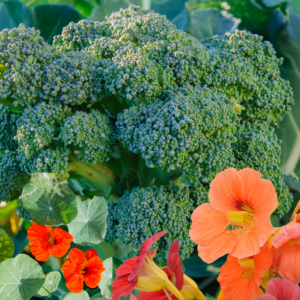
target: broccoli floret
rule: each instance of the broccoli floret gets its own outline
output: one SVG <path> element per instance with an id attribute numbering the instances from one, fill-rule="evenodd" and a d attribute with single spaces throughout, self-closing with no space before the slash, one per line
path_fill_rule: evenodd
<path id="1" fill-rule="evenodd" d="M 1 128 L 0 135 L 0 151 L 3 150 L 12 150 L 16 149 L 18 145 L 14 138 L 17 132 L 17 128 L 16 123 L 19 117 L 19 114 L 12 113 L 9 108 L 0 104 L 0 124 Z"/>
<path id="2" fill-rule="evenodd" d="M 32 107 L 27 108 L 17 122 L 17 132 L 16 139 L 18 142 L 20 149 L 25 153 L 27 157 L 34 155 L 38 152 L 45 147 L 50 145 L 52 141 L 58 134 L 58 128 L 59 124 L 63 121 L 66 116 L 70 114 L 70 109 L 66 106 L 64 107 L 60 104 L 55 103 L 51 104 L 47 104 L 46 102 L 42 102 Z"/>
<path id="3" fill-rule="evenodd" d="M 55 53 L 51 47 L 38 35 L 41 33 L 33 28 L 27 28 L 21 23 L 19 27 L 11 30 L 5 29 L 0 33 L 0 64 L 4 65 L 7 69 L 0 77 L 0 98 L 4 99 L 11 97 L 15 99 L 14 104 L 24 106 L 33 104 L 39 102 L 39 96 L 42 91 L 41 79 L 43 72 L 43 67 L 49 64 L 54 57 Z"/>
<path id="4" fill-rule="evenodd" d="M 16 199 L 21 195 L 22 189 L 27 182 L 29 181 L 30 177 L 20 169 L 19 158 L 19 151 L 11 151 L 7 150 L 0 152 L 0 199 L 3 201 L 8 201 Z"/>
<path id="5" fill-rule="evenodd" d="M 78 146 L 81 150 L 75 150 L 76 155 L 81 161 L 89 163 L 103 162 L 109 160 L 109 156 L 107 156 L 113 152 L 112 146 L 113 147 L 115 143 L 115 136 L 114 129 L 107 115 L 102 115 L 99 111 L 92 109 L 90 113 L 81 112 L 77 112 L 72 116 L 66 118 L 60 129 L 61 130 L 59 138 L 66 146 L 71 145 Z"/>
<path id="6" fill-rule="evenodd" d="M 161 187 L 152 186 L 145 188 L 141 188 L 137 187 L 126 191 L 117 204 L 113 203 L 109 203 L 109 212 L 107 222 L 107 229 L 106 241 L 113 243 L 117 239 L 130 246 L 138 252 L 142 243 L 148 238 L 157 232 L 165 230 L 170 230 L 163 240 L 161 239 L 153 246 L 160 249 L 160 253 L 155 257 L 160 262 L 166 262 L 170 245 L 174 240 L 179 240 L 182 246 L 180 251 L 180 255 L 182 259 L 188 258 L 193 251 L 194 244 L 189 237 L 189 230 L 191 222 L 190 216 L 195 207 L 194 202 L 189 196 L 189 188 L 185 187 L 181 189 L 177 186 L 173 185 L 168 187 L 160 186 Z M 130 251 L 124 259 L 136 255 L 136 251 Z"/>
<path id="7" fill-rule="evenodd" d="M 225 142 L 231 142 L 234 138 L 234 134 L 239 124 L 239 121 L 235 113 L 233 105 L 229 99 L 218 93 L 205 88 L 180 88 L 176 90 L 168 92 L 164 101 L 159 100 L 147 106 L 134 106 L 118 115 L 117 128 L 117 137 L 124 142 L 124 146 L 128 147 L 133 153 L 140 153 L 146 161 L 147 166 L 151 168 L 158 167 L 161 169 L 173 170 L 176 168 L 187 168 L 186 164 L 190 161 L 191 154 L 196 161 L 197 151 L 202 152 L 205 145 L 221 144 Z M 206 162 L 209 157 L 205 157 Z M 207 147 L 207 151 L 211 150 Z"/>

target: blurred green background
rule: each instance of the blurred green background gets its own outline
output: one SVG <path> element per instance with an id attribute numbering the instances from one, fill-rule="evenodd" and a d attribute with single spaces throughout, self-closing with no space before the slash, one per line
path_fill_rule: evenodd
<path id="1" fill-rule="evenodd" d="M 281 74 L 283 78 L 290 81 L 294 92 L 295 105 L 279 124 L 273 124 L 282 143 L 282 168 L 288 175 L 286 179 L 296 203 L 300 198 L 300 183 L 293 180 L 293 175 L 300 176 L 300 0 L 230 0 L 226 1 L 214 0 L 84 0 L 0 0 L 0 30 L 17 27 L 20 23 L 39 29 L 43 38 L 51 44 L 54 36 L 61 33 L 63 28 L 71 22 L 77 22 L 81 19 L 87 18 L 98 21 L 103 21 L 107 15 L 122 8 L 126 8 L 131 4 L 139 5 L 164 15 L 179 28 L 189 33 L 198 39 L 223 34 L 228 31 L 232 33 L 235 29 L 246 30 L 261 35 L 272 43 L 279 57 L 283 57 L 284 61 L 281 67 Z M 222 258 L 209 266 L 202 262 L 195 252 L 192 257 L 184 262 L 186 273 L 197 281 L 201 290 L 212 295 L 217 295 L 219 287 L 216 279 L 220 266 L 224 263 L 226 258 Z M 16 203 L 12 202 L 7 205 L 0 207 L 0 214 L 1 226 L 14 240 L 16 244 L 16 254 L 29 250 L 26 232 L 27 224 L 17 218 L 14 208 Z M 105 258 L 110 256 L 119 257 L 125 246 L 117 243 L 113 245 L 103 245 L 97 250 L 99 255 Z M 59 270 L 58 260 L 50 261 L 43 265 L 44 270 Z M 289 215 L 282 220 L 273 219 L 273 225 L 278 226 L 289 221 Z M 50 299 L 59 299 L 59 289 L 57 296 L 53 295 Z M 92 300 L 93 291 L 89 291 Z M 63 288 L 63 283 L 59 288 Z"/>

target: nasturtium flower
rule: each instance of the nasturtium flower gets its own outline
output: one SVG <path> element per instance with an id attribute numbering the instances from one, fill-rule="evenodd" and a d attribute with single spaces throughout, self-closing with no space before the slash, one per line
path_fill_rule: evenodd
<path id="1" fill-rule="evenodd" d="M 167 264 L 167 268 L 161 269 L 167 274 L 169 279 L 180 292 L 185 300 L 191 300 L 195 299 L 204 300 L 206 299 L 202 293 L 198 288 L 197 284 L 190 278 L 183 273 L 181 261 L 179 255 L 180 242 L 178 241 L 172 243 L 169 252 Z M 153 292 L 140 292 L 137 297 L 138 300 L 168 300 L 167 296 L 163 290 Z M 167 288 L 166 290 L 172 300 L 178 300 Z"/>
<path id="2" fill-rule="evenodd" d="M 151 246 L 161 237 L 165 235 L 167 231 L 162 232 L 159 232 L 145 241 L 141 246 L 139 255 L 125 261 L 116 271 L 118 278 L 113 281 L 113 300 L 118 300 L 122 296 L 130 295 L 134 289 L 144 292 L 154 292 L 166 289 L 177 298 L 180 300 L 185 300 L 173 283 L 168 279 L 168 275 L 154 263 L 153 258 L 157 250 L 150 251 Z"/>
<path id="3" fill-rule="evenodd" d="M 272 264 L 272 253 L 268 241 L 261 249 L 260 253 L 251 257 L 241 259 L 228 255 L 227 261 L 220 269 L 220 274 L 217 281 L 219 282 L 224 295 L 224 300 L 252 300 L 259 296 L 261 292 L 260 286 L 265 278 L 268 277 L 269 269 Z"/>
<path id="4" fill-rule="evenodd" d="M 67 253 L 70 247 L 70 243 L 73 241 L 73 237 L 67 232 L 59 228 L 55 228 L 52 232 L 52 228 L 49 226 L 42 226 L 33 221 L 31 228 L 30 226 L 27 231 L 28 238 L 31 244 L 31 251 L 32 253 L 38 261 L 45 261 L 49 259 L 50 255 L 52 255 L 55 257 L 60 257 Z"/>
<path id="5" fill-rule="evenodd" d="M 277 249 L 273 251 L 277 257 L 276 263 L 274 265 L 278 272 L 278 273 L 282 278 L 287 279 L 295 283 L 300 283 L 300 267 L 299 269 L 300 261 L 300 224 L 295 222 L 290 222 L 281 229 L 275 236 L 271 241 L 272 241 L 273 246 Z"/>
<path id="6" fill-rule="evenodd" d="M 269 281 L 266 291 L 267 292 L 263 295 L 258 297 L 257 300 L 300 300 L 300 287 L 290 281 L 285 279 L 274 278 Z"/>
<path id="7" fill-rule="evenodd" d="M 73 293 L 80 293 L 83 289 L 83 282 L 85 282 L 88 287 L 92 288 L 96 288 L 100 282 L 102 272 L 106 270 L 103 265 L 103 261 L 97 256 L 97 252 L 93 249 L 91 249 L 84 253 L 84 252 L 74 247 L 69 253 L 69 259 L 63 264 L 62 268 L 63 274 L 66 279 L 66 285 L 69 290 Z"/>
<path id="8" fill-rule="evenodd" d="M 258 254 L 261 246 L 263 246 L 274 229 L 270 221 L 270 215 L 276 208 L 278 204 L 277 196 L 274 188 L 271 182 L 265 179 L 261 179 L 261 173 L 249 168 L 243 169 L 239 171 L 233 168 L 229 168 L 217 175 L 210 185 L 209 198 L 210 204 L 206 203 L 199 206 L 192 214 L 192 225 L 190 231 L 190 237 L 198 246 L 198 255 L 207 263 L 211 263 L 220 257 L 228 253 L 240 259 Z"/>

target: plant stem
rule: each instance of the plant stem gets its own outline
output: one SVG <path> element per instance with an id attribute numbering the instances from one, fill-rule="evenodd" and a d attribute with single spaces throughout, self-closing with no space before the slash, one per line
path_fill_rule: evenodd
<path id="1" fill-rule="evenodd" d="M 169 300 L 172 300 L 169 294 L 165 288 L 163 288 L 163 290 Z"/>

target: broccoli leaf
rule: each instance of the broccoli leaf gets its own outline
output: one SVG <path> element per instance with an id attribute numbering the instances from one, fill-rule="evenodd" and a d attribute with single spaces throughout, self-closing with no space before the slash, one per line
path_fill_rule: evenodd
<path id="1" fill-rule="evenodd" d="M 116 270 L 122 263 L 121 261 L 113 257 L 107 258 L 104 262 L 105 271 L 102 273 L 101 277 L 101 281 L 99 285 L 99 287 L 101 290 L 101 294 L 105 297 L 109 299 L 113 298 L 112 289 L 112 282 L 117 278 L 116 274 Z"/>
<path id="2" fill-rule="evenodd" d="M 79 212 L 77 217 L 72 223 L 68 225 L 69 232 L 74 238 L 74 243 L 85 246 L 89 245 L 98 244 L 102 242 L 105 236 L 107 227 L 106 220 L 108 212 L 107 201 L 102 197 L 95 196 L 93 200 L 79 201 L 78 208 Z"/>
<path id="3" fill-rule="evenodd" d="M 54 271 L 49 273 L 47 273 L 45 278 L 45 282 L 41 289 L 38 292 L 39 295 L 43 296 L 47 296 L 55 291 L 57 291 L 56 290 L 61 279 L 61 275 L 58 271 Z"/>
<path id="4" fill-rule="evenodd" d="M 7 234 L 4 229 L 0 229 L 0 262 L 13 257 L 14 252 L 15 248 L 15 245 L 13 241 Z"/>
<path id="5" fill-rule="evenodd" d="M 27 255 L 21 254 L 14 258 L 9 259 L 0 264 L 0 298 L 3 300 L 13 299 L 16 300 L 28 300 L 38 292 L 43 285 L 45 281 L 45 276 L 41 268 L 38 263 Z"/>
<path id="6" fill-rule="evenodd" d="M 30 182 L 24 187 L 22 195 L 22 200 L 25 210 L 31 214 L 32 220 L 41 225 L 46 225 L 57 226 L 71 223 L 77 216 L 78 212 L 78 202 L 79 197 L 74 194 L 67 182 L 52 174 L 41 173 L 32 178 Z"/>
<path id="7" fill-rule="evenodd" d="M 83 292 L 76 294 L 71 293 L 73 292 L 68 293 L 63 299 L 64 300 L 88 300 L 90 299 L 88 293 L 85 291 L 81 291 Z"/>
<path id="8" fill-rule="evenodd" d="M 222 35 L 228 32 L 233 32 L 238 26 L 241 21 L 232 15 L 225 11 L 221 11 L 216 8 L 209 8 L 207 9 L 198 9 L 192 12 L 190 18 L 191 16 L 190 24 L 188 32 L 198 39 L 203 39 L 206 37 L 211 37 L 215 35 Z"/>

